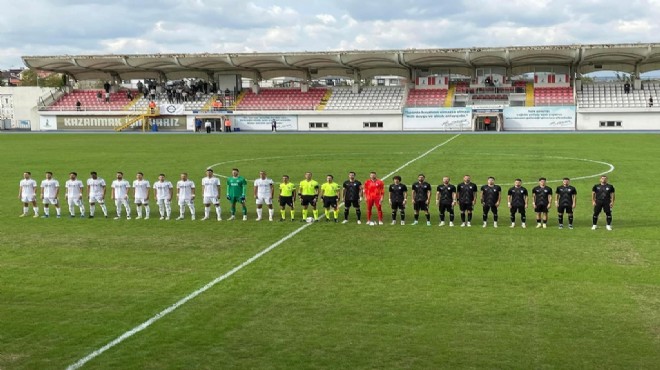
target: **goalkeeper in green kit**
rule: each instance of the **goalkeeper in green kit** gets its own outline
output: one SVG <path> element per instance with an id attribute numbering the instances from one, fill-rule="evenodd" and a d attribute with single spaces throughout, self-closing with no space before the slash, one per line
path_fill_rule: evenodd
<path id="1" fill-rule="evenodd" d="M 247 182 L 245 178 L 239 175 L 239 170 L 235 167 L 232 171 L 232 176 L 227 178 L 226 185 L 227 183 L 227 198 L 231 205 L 231 216 L 228 220 L 234 220 L 236 211 L 236 203 L 240 202 L 242 206 L 243 221 L 247 221 L 247 209 L 245 204 L 246 198 L 246 194 Z"/>

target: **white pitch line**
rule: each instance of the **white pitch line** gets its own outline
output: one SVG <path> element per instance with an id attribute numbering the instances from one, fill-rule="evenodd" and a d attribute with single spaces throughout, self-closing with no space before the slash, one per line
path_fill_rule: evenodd
<path id="1" fill-rule="evenodd" d="M 306 223 L 273 244 L 261 251 L 226 273 L 216 278 L 199 289 L 193 292 L 139 325 L 124 333 L 118 337 L 67 367 L 67 370 L 74 370 L 80 368 L 90 361 L 134 335 L 144 330 L 160 319 L 171 313 L 189 301 L 195 298 L 242 269 L 302 231 L 312 224 Z M 457 134 L 444 142 L 437 145 L 401 166 L 382 178 L 386 178 L 416 161 L 426 156 L 438 148 L 444 146 L 462 134 Z"/>

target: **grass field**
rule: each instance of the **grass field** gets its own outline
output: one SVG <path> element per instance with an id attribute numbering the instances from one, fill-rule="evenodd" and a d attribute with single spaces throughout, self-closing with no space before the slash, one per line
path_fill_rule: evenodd
<path id="1" fill-rule="evenodd" d="M 572 181 L 579 191 L 574 230 L 558 230 L 555 209 L 551 210 L 549 229 L 480 228 L 481 210 L 476 210 L 473 228 L 439 228 L 437 208 L 432 211 L 433 227 L 320 223 L 310 225 L 265 255 L 151 325 L 87 362 L 83 369 L 193 369 L 258 368 L 281 369 L 469 368 L 528 369 L 576 368 L 587 369 L 657 369 L 660 362 L 660 210 L 652 184 L 660 175 L 660 166 L 656 166 L 658 134 L 462 135 L 397 171 L 408 185 L 423 171 L 434 188 L 446 174 L 457 184 L 466 172 L 481 186 L 491 174 L 505 190 L 520 176 L 530 190 L 541 175 L 550 179 L 589 177 Z M 162 171 L 174 182 L 183 170 L 198 184 L 207 167 L 214 165 L 215 172 L 227 176 L 234 165 L 250 180 L 263 168 L 277 181 L 285 172 L 297 183 L 310 170 L 319 182 L 330 172 L 341 183 L 350 169 L 363 181 L 372 169 L 384 176 L 454 135 L 309 135 L 23 134 L 1 136 L 3 177 L 0 192 L 0 369 L 64 369 L 301 227 L 302 223 L 255 222 L 253 198 L 248 199 L 250 221 L 182 221 L 89 219 L 17 218 L 21 211 L 17 190 L 23 171 L 29 170 L 40 183 L 46 170 L 53 171 L 63 186 L 67 172 L 77 171 L 83 181 L 93 169 L 109 182 L 121 170 L 131 182 L 138 170 L 153 182 Z M 591 187 L 610 166 L 592 161 L 610 163 L 616 168 L 608 176 L 618 192 L 612 232 L 591 229 Z M 500 226 L 508 226 L 508 211 L 500 207 Z M 200 219 L 204 210 L 198 197 L 197 214 Z M 223 198 L 224 218 L 230 208 Z"/>

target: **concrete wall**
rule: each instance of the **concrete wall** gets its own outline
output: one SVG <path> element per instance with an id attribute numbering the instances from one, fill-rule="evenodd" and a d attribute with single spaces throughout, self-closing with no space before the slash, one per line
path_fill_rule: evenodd
<path id="1" fill-rule="evenodd" d="M 9 95 L 12 97 L 13 105 L 13 116 L 11 124 L 12 128 L 26 128 L 19 124 L 28 121 L 32 130 L 38 130 L 39 128 L 40 116 L 37 109 L 37 103 L 39 98 L 48 94 L 51 90 L 56 91 L 51 88 L 29 87 L 0 87 L 0 95 Z"/>
<path id="2" fill-rule="evenodd" d="M 363 131 L 367 132 L 390 131 L 401 131 L 403 127 L 402 124 L 402 114 L 398 112 L 390 114 L 386 113 L 372 113 L 367 111 L 335 112 L 331 114 L 300 114 L 298 117 L 298 130 L 314 132 L 319 131 Z M 383 128 L 364 128 L 364 122 L 383 122 Z M 328 122 L 328 128 L 310 128 L 311 122 Z"/>
<path id="3" fill-rule="evenodd" d="M 613 109 L 609 108 L 587 109 L 578 109 L 576 127 L 578 131 L 587 130 L 601 130 L 606 131 L 629 130 L 660 130 L 660 107 L 655 107 L 651 108 L 645 108 L 639 109 L 621 108 Z M 600 127 L 600 121 L 621 121 L 621 127 Z"/>

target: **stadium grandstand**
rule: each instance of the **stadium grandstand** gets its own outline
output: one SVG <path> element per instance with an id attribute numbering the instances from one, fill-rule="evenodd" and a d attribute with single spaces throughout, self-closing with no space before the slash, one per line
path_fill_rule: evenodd
<path id="1" fill-rule="evenodd" d="M 660 82 L 641 79 L 644 73 L 660 70 L 660 44 L 614 44 L 452 49 L 423 49 L 278 53 L 24 56 L 24 63 L 31 69 L 65 74 L 70 86 L 38 97 L 36 122 L 31 129 L 117 129 L 144 130 L 149 127 L 192 131 L 199 119 L 231 120 L 237 130 L 266 130 L 273 119 L 283 123 L 280 127 L 293 131 L 414 130 L 462 131 L 483 130 L 547 130 L 650 129 L 648 116 L 657 114 L 653 103 L 660 91 Z M 625 79 L 600 84 L 590 76 L 601 71 L 621 72 Z M 77 81 L 108 81 L 109 91 L 75 88 Z M 290 82 L 285 87 L 269 86 L 265 82 L 280 78 Z M 386 86 L 378 76 L 392 76 L 396 84 Z M 141 117 L 153 105 L 158 106 L 158 114 Z M 44 122 L 58 122 L 46 128 Z M 325 83 L 330 78 L 341 83 Z"/>

